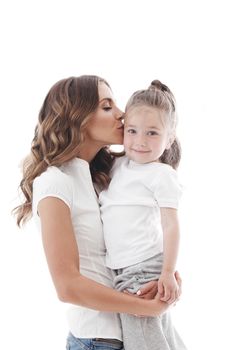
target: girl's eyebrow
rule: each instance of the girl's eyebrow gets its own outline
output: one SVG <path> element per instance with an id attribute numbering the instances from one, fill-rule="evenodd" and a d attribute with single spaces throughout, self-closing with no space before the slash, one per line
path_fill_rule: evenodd
<path id="1" fill-rule="evenodd" d="M 151 126 L 146 127 L 149 129 L 153 129 L 160 130 L 160 128 L 159 127 Z"/>
<path id="2" fill-rule="evenodd" d="M 146 129 L 151 129 L 160 130 L 160 128 L 153 126 L 147 126 Z M 126 127 L 137 127 L 135 125 L 131 124 L 125 124 Z"/>

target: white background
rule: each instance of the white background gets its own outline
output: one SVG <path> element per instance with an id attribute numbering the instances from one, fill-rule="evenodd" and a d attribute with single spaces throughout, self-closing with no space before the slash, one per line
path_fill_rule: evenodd
<path id="1" fill-rule="evenodd" d="M 32 222 L 21 231 L 17 228 L 10 214 L 12 207 L 17 204 L 17 189 L 20 178 L 19 162 L 28 153 L 39 109 L 48 90 L 56 81 L 72 75 L 95 74 L 105 77 L 111 85 L 119 106 L 123 109 L 128 97 L 134 91 L 148 86 L 153 79 L 157 78 L 164 82 L 173 90 L 178 102 L 179 120 L 178 132 L 183 148 L 183 154 L 179 172 L 185 190 L 180 209 L 182 240 L 178 267 L 183 279 L 183 297 L 173 311 L 173 319 L 189 350 L 233 349 L 232 332 L 232 227 L 232 81 L 232 14 L 229 1 L 171 1 L 163 0 L 123 1 L 99 0 L 13 1 L 1 1 L 0 9 L 1 61 L 0 70 L 1 121 L 1 155 L 0 208 L 1 222 L 0 245 L 0 349 L 64 350 L 67 331 L 65 315 L 66 306 L 58 301 L 48 272 L 39 236 Z"/>

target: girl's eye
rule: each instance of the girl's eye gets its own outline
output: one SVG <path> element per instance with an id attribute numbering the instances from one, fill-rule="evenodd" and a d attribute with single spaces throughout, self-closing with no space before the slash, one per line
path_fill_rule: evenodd
<path id="1" fill-rule="evenodd" d="M 154 131 L 149 131 L 147 134 L 150 136 L 158 135 L 158 133 Z"/>
<path id="2" fill-rule="evenodd" d="M 136 133 L 136 130 L 132 129 L 128 129 L 127 132 L 127 133 L 132 134 Z"/>
<path id="3" fill-rule="evenodd" d="M 112 107 L 108 106 L 107 107 L 103 107 L 103 110 L 108 111 L 112 109 Z"/>

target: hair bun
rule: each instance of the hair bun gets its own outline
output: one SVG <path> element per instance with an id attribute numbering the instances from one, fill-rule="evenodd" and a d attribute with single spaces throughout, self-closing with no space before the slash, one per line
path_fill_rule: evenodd
<path id="1" fill-rule="evenodd" d="M 148 89 L 153 91 L 158 90 L 162 91 L 163 92 L 169 92 L 169 93 L 171 92 L 169 88 L 164 84 L 161 81 L 157 80 L 153 80 L 151 83 L 151 84 Z"/>

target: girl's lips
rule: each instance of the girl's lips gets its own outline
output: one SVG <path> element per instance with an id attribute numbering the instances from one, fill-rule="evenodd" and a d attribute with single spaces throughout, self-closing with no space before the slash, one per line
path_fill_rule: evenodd
<path id="1" fill-rule="evenodd" d="M 137 150 L 133 149 L 131 150 L 138 153 L 149 153 L 150 151 Z"/>

